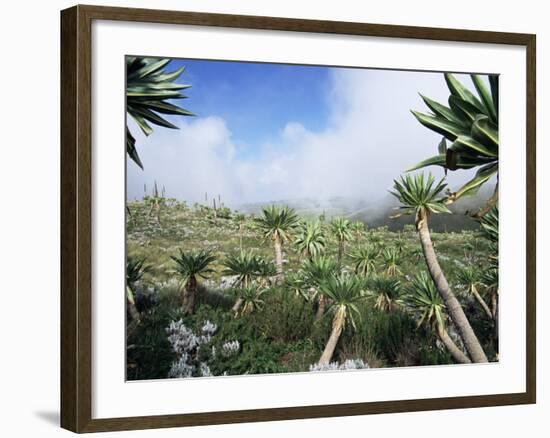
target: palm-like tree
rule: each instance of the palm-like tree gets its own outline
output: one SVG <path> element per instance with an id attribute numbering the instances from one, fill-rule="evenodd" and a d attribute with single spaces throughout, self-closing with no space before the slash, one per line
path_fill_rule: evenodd
<path id="1" fill-rule="evenodd" d="M 401 259 L 399 251 L 395 248 L 386 248 L 382 253 L 383 260 L 385 269 L 388 276 L 395 276 L 401 272 L 399 266 Z"/>
<path id="2" fill-rule="evenodd" d="M 337 240 L 338 244 L 338 263 L 341 264 L 345 249 L 346 242 L 352 239 L 352 229 L 351 224 L 349 220 L 341 217 L 335 217 L 331 222 L 331 230 Z"/>
<path id="3" fill-rule="evenodd" d="M 239 247 L 242 252 L 243 245 L 242 247 L 243 237 L 243 230 L 246 218 L 245 214 L 239 213 L 237 214 L 236 214 L 234 218 L 238 225 L 239 241 Z"/>
<path id="4" fill-rule="evenodd" d="M 252 253 L 251 251 L 247 252 L 241 251 L 240 253 L 228 255 L 223 261 L 222 264 L 224 267 L 223 274 L 226 275 L 236 276 L 236 280 L 234 286 L 245 288 L 250 285 L 254 277 L 259 276 L 259 257 Z M 239 295 L 232 309 L 233 311 L 237 312 L 244 301 L 242 300 Z"/>
<path id="5" fill-rule="evenodd" d="M 359 240 L 363 237 L 366 231 L 366 226 L 364 222 L 360 221 L 354 221 L 356 222 L 352 222 L 351 227 L 352 230 L 355 235 L 356 239 Z"/>
<path id="6" fill-rule="evenodd" d="M 266 287 L 270 285 L 272 277 L 276 276 L 276 270 L 273 263 L 267 261 L 262 258 L 258 257 L 257 260 L 257 275 L 258 279 L 257 280 L 260 287 Z"/>
<path id="7" fill-rule="evenodd" d="M 378 275 L 371 278 L 368 282 L 368 290 L 369 294 L 374 300 L 374 306 L 381 311 L 390 313 L 400 307 L 403 303 L 401 283 L 397 280 L 386 275 Z"/>
<path id="8" fill-rule="evenodd" d="M 145 203 L 150 206 L 149 215 L 150 217 L 154 212 L 156 215 L 157 221 L 160 227 L 161 223 L 160 215 L 161 213 L 161 208 L 165 205 L 166 201 L 163 193 L 162 196 L 159 192 L 156 180 L 155 179 L 154 183 L 152 196 L 144 198 Z"/>
<path id="9" fill-rule="evenodd" d="M 170 59 L 136 57 L 128 56 L 126 60 L 127 83 L 126 88 L 126 110 L 145 135 L 149 135 L 154 131 L 149 123 L 168 128 L 177 129 L 179 128 L 158 114 L 163 114 L 187 116 L 194 114 L 168 101 L 176 99 L 186 98 L 180 91 L 191 86 L 174 82 L 184 71 L 184 67 L 168 73 L 163 69 L 170 63 Z M 126 146 L 128 155 L 140 168 L 144 168 L 136 149 L 136 142 L 127 125 L 126 130 Z"/>
<path id="10" fill-rule="evenodd" d="M 368 234 L 368 242 L 376 247 L 380 247 L 384 239 L 383 238 L 381 234 L 377 231 L 371 229 L 369 233 Z"/>
<path id="11" fill-rule="evenodd" d="M 285 276 L 285 282 L 284 284 L 286 289 L 291 291 L 297 296 L 301 297 L 308 302 L 311 298 L 309 291 L 310 287 L 303 273 L 301 271 L 296 273 L 291 273 Z"/>
<path id="12" fill-rule="evenodd" d="M 494 206 L 490 211 L 480 218 L 480 227 L 482 236 L 489 240 L 491 254 L 489 259 L 491 268 L 496 268 L 498 271 L 499 233 L 499 210 L 498 206 Z"/>
<path id="13" fill-rule="evenodd" d="M 486 293 L 488 293 L 491 298 L 491 313 L 492 317 L 498 332 L 498 307 L 499 285 L 499 276 L 498 267 L 491 266 L 483 272 L 481 279 L 482 284 L 486 287 Z"/>
<path id="14" fill-rule="evenodd" d="M 256 310 L 263 308 L 264 300 L 261 298 L 267 289 L 261 289 L 255 282 L 236 290 L 237 299 L 242 301 L 242 307 L 238 313 L 238 311 L 235 313 L 242 315 L 249 314 Z"/>
<path id="15" fill-rule="evenodd" d="M 497 74 L 489 76 L 490 90 L 486 87 L 481 76 L 472 74 L 471 78 L 477 92 L 477 96 L 472 93 L 451 74 L 444 74 L 450 93 L 448 107 L 421 95 L 425 103 L 433 113 L 425 114 L 414 111 L 411 112 L 423 126 L 444 136 L 438 147 L 438 154 L 415 165 L 411 170 L 433 165 L 443 166 L 447 170 L 467 169 L 478 168 L 476 175 L 457 191 L 449 195 L 447 202 L 452 202 L 464 195 L 476 193 L 479 187 L 498 173 L 499 147 L 499 131 L 498 108 L 499 83 Z M 498 201 L 498 182 L 494 193 L 477 215 L 481 217 Z M 453 143 L 447 148 L 447 140 Z"/>
<path id="16" fill-rule="evenodd" d="M 399 254 L 402 254 L 404 251 L 407 245 L 406 241 L 405 240 L 401 235 L 401 232 L 399 232 L 399 237 L 393 241 L 393 247 L 397 250 Z"/>
<path id="17" fill-rule="evenodd" d="M 135 286 L 142 278 L 145 273 L 150 271 L 151 266 L 145 264 L 145 259 L 136 259 L 129 256 L 126 262 L 126 298 L 128 311 L 132 319 L 137 322 L 140 320 L 140 314 L 136 307 L 135 298 Z"/>
<path id="18" fill-rule="evenodd" d="M 315 320 L 317 321 L 321 319 L 325 311 L 326 305 L 326 298 L 320 288 L 321 283 L 333 276 L 339 271 L 339 266 L 333 258 L 326 256 L 318 256 L 304 262 L 302 266 L 302 270 L 306 282 L 313 291 L 313 295 L 318 297 L 318 305 Z"/>
<path id="19" fill-rule="evenodd" d="M 255 219 L 255 224 L 262 233 L 264 238 L 272 241 L 274 246 L 276 271 L 279 283 L 283 280 L 283 270 L 282 245 L 287 241 L 291 240 L 291 234 L 298 222 L 298 217 L 294 211 L 288 207 L 280 207 L 272 205 L 267 207 L 262 208 L 261 216 Z"/>
<path id="20" fill-rule="evenodd" d="M 408 256 L 409 256 L 416 262 L 420 261 L 423 257 L 423 252 L 422 247 L 415 246 L 408 251 Z"/>
<path id="21" fill-rule="evenodd" d="M 325 248 L 326 242 L 323 229 L 319 222 L 307 222 L 299 227 L 299 230 L 294 242 L 297 249 L 304 257 L 311 259 L 311 258 L 321 254 Z"/>
<path id="22" fill-rule="evenodd" d="M 242 251 L 236 254 L 229 254 L 222 262 L 224 269 L 222 273 L 226 275 L 236 276 L 235 286 L 248 286 L 254 277 L 258 275 L 258 269 L 259 257 L 251 251 Z"/>
<path id="23" fill-rule="evenodd" d="M 481 273 L 479 269 L 474 266 L 468 266 L 461 269 L 457 272 L 457 281 L 465 288 L 467 293 L 472 295 L 477 301 L 489 318 L 489 319 L 493 319 L 493 316 L 489 307 L 485 301 L 480 294 L 478 288 L 481 284 Z"/>
<path id="24" fill-rule="evenodd" d="M 409 309 L 418 314 L 418 326 L 424 325 L 433 329 L 441 341 L 449 351 L 455 360 L 460 363 L 470 363 L 470 360 L 455 343 L 449 335 L 446 326 L 446 322 L 447 316 L 445 312 L 445 306 L 440 296 L 435 288 L 432 280 L 427 273 L 422 271 L 415 276 L 407 290 L 407 295 L 405 301 Z"/>
<path id="25" fill-rule="evenodd" d="M 482 233 L 487 239 L 493 243 L 498 243 L 499 237 L 499 210 L 498 206 L 494 206 L 491 210 L 480 219 L 480 224 Z M 498 250 L 498 246 L 493 249 Z"/>
<path id="26" fill-rule="evenodd" d="M 490 242 L 490 249 L 492 253 L 489 259 L 489 264 L 488 268 L 484 270 L 482 277 L 482 281 L 491 297 L 491 313 L 498 332 L 498 306 L 499 276 L 498 255 L 499 245 L 498 247 L 499 237 L 499 211 L 498 206 L 494 206 L 490 211 L 481 218 L 480 223 L 483 236 L 487 238 Z"/>
<path id="27" fill-rule="evenodd" d="M 355 272 L 364 276 L 368 276 L 375 272 L 376 266 L 376 262 L 379 255 L 379 251 L 377 247 L 373 245 L 363 245 L 358 248 L 354 251 L 349 254 L 350 257 L 355 267 Z"/>
<path id="28" fill-rule="evenodd" d="M 208 250 L 202 250 L 198 252 L 184 253 L 180 248 L 178 256 L 170 256 L 176 265 L 176 272 L 181 276 L 180 287 L 180 291 L 182 294 L 182 307 L 184 312 L 190 314 L 193 312 L 198 282 L 198 277 L 206 279 L 214 271 L 210 266 L 217 258 Z"/>
<path id="29" fill-rule="evenodd" d="M 450 213 L 440 196 L 446 186 L 443 179 L 436 184 L 434 177 L 430 174 L 427 179 L 422 174 L 418 174 L 413 177 L 409 175 L 394 181 L 394 189 L 391 193 L 402 203 L 401 214 L 415 214 L 415 222 L 427 267 L 430 274 L 445 305 L 463 340 L 471 359 L 475 362 L 487 362 L 487 357 L 464 312 L 461 305 L 452 291 L 438 261 L 431 238 L 428 223 L 429 218 L 431 214 Z"/>
<path id="30" fill-rule="evenodd" d="M 318 364 L 329 364 L 331 360 L 341 334 L 347 323 L 351 323 L 352 328 L 356 329 L 355 318 L 360 317 L 360 312 L 357 304 L 364 299 L 363 291 L 364 285 L 364 280 L 361 276 L 346 274 L 340 274 L 336 276 L 332 276 L 322 282 L 320 288 L 322 293 L 331 299 L 331 303 L 327 311 L 333 315 L 331 335 L 319 360 Z"/>

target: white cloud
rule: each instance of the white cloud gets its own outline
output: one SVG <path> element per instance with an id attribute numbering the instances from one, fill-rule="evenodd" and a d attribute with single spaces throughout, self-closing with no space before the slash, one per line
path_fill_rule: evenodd
<path id="1" fill-rule="evenodd" d="M 166 187 L 169 195 L 192 200 L 198 200 L 204 198 L 204 192 L 217 193 L 228 190 L 232 190 L 231 185 L 235 183 L 232 168 L 235 152 L 235 146 L 231 139 L 231 134 L 223 120 L 216 117 L 186 120 L 180 123 L 180 130 L 170 130 L 159 128 L 149 137 L 140 136 L 137 138 L 140 156 L 145 166 L 145 170 L 141 171 L 133 162 L 128 161 L 128 188 L 130 197 L 141 197 L 143 193 L 143 182 L 150 188 L 155 180 Z"/>
<path id="2" fill-rule="evenodd" d="M 298 121 L 289 121 L 275 141 L 255 146 L 260 152 L 246 155 L 254 158 L 240 159 L 230 130 L 222 118 L 214 117 L 180 120 L 180 131 L 159 128 L 148 138 L 138 137 L 140 155 L 146 167 L 144 173 L 132 163 L 128 163 L 128 189 L 130 198 L 142 197 L 144 181 L 150 187 L 155 179 L 167 188 L 168 195 L 194 202 L 203 200 L 205 191 L 210 196 L 220 194 L 227 204 L 234 206 L 245 202 L 272 201 L 305 197 L 320 198 L 339 196 L 373 199 L 383 197 L 395 178 L 409 166 L 435 153 L 439 137 L 419 124 L 410 113 L 411 108 L 424 109 L 418 91 L 444 103 L 448 95 L 442 74 L 372 70 L 349 70 L 334 70 L 331 79 L 332 87 L 326 97 L 331 109 L 328 126 L 321 132 L 311 132 Z M 466 178 L 455 171 L 448 176 L 453 187 Z M 434 168 L 433 172 L 441 176 L 442 170 Z"/>

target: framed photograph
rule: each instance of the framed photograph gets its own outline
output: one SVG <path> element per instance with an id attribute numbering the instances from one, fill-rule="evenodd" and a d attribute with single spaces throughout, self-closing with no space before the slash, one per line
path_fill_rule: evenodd
<path id="1" fill-rule="evenodd" d="M 61 12 L 61 426 L 77 433 L 536 403 L 535 267 L 535 35 L 437 28 L 87 6 L 76 6 Z"/>

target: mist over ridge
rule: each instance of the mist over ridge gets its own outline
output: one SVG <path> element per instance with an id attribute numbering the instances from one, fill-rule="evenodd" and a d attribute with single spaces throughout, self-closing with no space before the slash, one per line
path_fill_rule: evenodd
<path id="1" fill-rule="evenodd" d="M 155 181 L 166 188 L 167 196 L 186 201 L 190 205 L 197 203 L 212 205 L 212 197 L 219 197 L 226 207 L 253 212 L 260 205 L 271 203 L 286 204 L 307 215 L 318 217 L 324 210 L 327 216 L 343 215 L 375 225 L 397 226 L 408 219 L 388 220 L 396 201 L 388 193 L 394 182 L 407 168 L 436 153 L 441 136 L 420 125 L 410 112 L 411 108 L 427 112 L 419 92 L 441 102 L 446 102 L 449 92 L 441 73 L 413 72 L 339 68 L 328 70 L 321 88 L 328 115 L 315 126 L 310 123 L 312 115 L 305 111 L 303 118 L 289 119 L 283 123 L 262 126 L 254 111 L 246 111 L 249 107 L 258 111 L 268 103 L 261 100 L 235 107 L 240 121 L 238 127 L 219 114 L 202 114 L 198 117 L 174 120 L 180 130 L 157 129 L 152 136 L 139 138 L 140 154 L 145 164 L 143 171 L 131 162 L 127 163 L 127 199 L 142 199 L 145 187 L 150 191 Z M 450 189 L 456 189 L 472 176 L 472 171 L 448 172 L 446 179 Z M 449 223 L 457 221 L 457 227 L 474 227 L 475 223 L 457 219 L 460 213 L 444 220 Z M 247 128 L 265 134 L 251 144 L 246 141 Z M 195 96 L 217 92 L 203 87 L 197 77 Z M 433 173 L 436 178 L 445 177 L 443 168 L 431 167 L 423 171 Z M 457 75 L 466 85 L 470 84 L 468 76 Z M 482 202 L 485 196 L 481 193 L 472 202 Z M 435 216 L 432 222 L 435 228 L 442 219 Z M 251 83 L 251 87 L 271 85 Z M 216 95 L 210 98 L 226 102 Z M 452 208 L 465 210 L 458 205 Z"/>

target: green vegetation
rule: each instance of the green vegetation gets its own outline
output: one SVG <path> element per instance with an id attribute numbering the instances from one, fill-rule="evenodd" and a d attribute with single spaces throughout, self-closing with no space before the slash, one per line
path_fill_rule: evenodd
<path id="1" fill-rule="evenodd" d="M 283 268 L 282 245 L 291 239 L 291 232 L 295 229 L 298 224 L 298 217 L 293 210 L 286 207 L 278 207 L 273 205 L 262 209 L 262 215 L 255 220 L 255 225 L 263 234 L 264 239 L 273 241 L 275 255 L 275 261 L 278 283 L 283 279 Z"/>
<path id="2" fill-rule="evenodd" d="M 376 275 L 371 278 L 368 285 L 369 294 L 374 298 L 374 307 L 383 312 L 392 312 L 397 310 L 402 304 L 402 300 L 401 285 L 399 281 L 385 274 L 386 275 Z"/>
<path id="3" fill-rule="evenodd" d="M 145 259 L 134 259 L 130 256 L 128 256 L 126 264 L 126 296 L 128 312 L 132 320 L 136 322 L 140 320 L 140 315 L 135 302 L 135 289 L 136 285 L 142 278 L 145 272 L 149 270 L 151 267 L 145 264 Z"/>
<path id="4" fill-rule="evenodd" d="M 323 253 L 325 248 L 326 243 L 325 238 L 321 224 L 318 222 L 307 222 L 301 225 L 299 232 L 294 241 L 297 249 L 304 257 L 311 258 L 319 255 Z"/>
<path id="5" fill-rule="evenodd" d="M 463 196 L 475 194 L 481 186 L 494 176 L 498 176 L 499 138 L 498 110 L 499 98 L 499 80 L 497 75 L 489 75 L 490 91 L 486 86 L 480 75 L 472 74 L 471 78 L 478 95 L 472 93 L 451 74 L 444 74 L 445 79 L 450 92 L 448 101 L 449 107 L 422 96 L 425 103 L 433 113 L 429 114 L 411 111 L 421 124 L 433 131 L 444 136 L 438 147 L 438 154 L 415 165 L 411 170 L 433 165 L 443 166 L 446 170 L 454 171 L 458 169 L 477 169 L 475 176 L 456 191 L 448 195 L 446 202 L 451 203 Z M 493 194 L 484 207 L 477 213 L 477 217 L 481 217 L 491 209 L 498 202 L 498 182 Z M 453 143 L 447 148 L 447 140 Z"/>
<path id="6" fill-rule="evenodd" d="M 140 262 L 139 275 L 129 282 L 139 314 L 139 323 L 129 318 L 127 371 L 129 379 L 140 379 L 229 374 L 295 372 L 322 369 L 321 359 L 355 366 L 360 361 L 370 367 L 387 367 L 473 362 L 460 331 L 426 270 L 426 262 L 413 225 L 395 233 L 383 228 L 369 229 L 364 224 L 360 235 L 347 240 L 345 251 L 340 250 L 341 239 L 331 222 L 301 222 L 291 209 L 266 207 L 269 216 L 277 217 L 284 210 L 284 219 L 266 227 L 264 218 L 232 211 L 222 217 L 210 207 L 198 204 L 191 206 L 173 199 L 164 199 L 159 223 L 146 200 L 129 202 L 127 223 L 129 264 Z M 439 263 L 489 359 L 497 360 L 496 326 L 464 281 L 464 272 L 473 267 L 484 273 L 476 282 L 478 292 L 496 313 L 498 294 L 498 271 L 495 267 L 494 231 L 498 229 L 498 215 L 485 219 L 477 231 L 430 233 Z M 203 339 L 202 328 L 207 321 L 217 326 L 206 344 L 192 348 L 186 363 L 178 362 L 181 357 L 168 339 L 167 327 L 179 320 L 182 324 L 172 331 L 172 338 L 184 337 Z M 278 282 L 272 230 L 281 230 L 285 226 L 279 258 L 285 273 L 284 281 Z M 309 225 L 324 244 L 307 253 L 298 242 Z"/>
<path id="7" fill-rule="evenodd" d="M 180 279 L 179 288 L 182 295 L 182 308 L 185 313 L 193 313 L 198 283 L 198 277 L 205 278 L 214 271 L 208 266 L 216 260 L 209 250 L 202 250 L 191 253 L 184 253 L 180 248 L 178 256 L 170 256 L 175 263 L 175 271 Z"/>
<path id="8" fill-rule="evenodd" d="M 444 204 L 444 199 L 440 196 L 446 186 L 443 180 L 436 183 L 431 173 L 426 179 L 422 173 L 413 177 L 408 175 L 395 182 L 393 194 L 402 204 L 402 214 L 414 214 L 416 226 L 428 270 L 451 317 L 458 329 L 468 352 L 473 362 L 487 362 L 487 357 L 460 303 L 451 288 L 439 263 L 429 229 L 428 221 L 431 214 L 451 213 Z"/>
<path id="9" fill-rule="evenodd" d="M 445 312 L 445 307 L 441 298 L 437 292 L 431 279 L 423 270 L 415 276 L 411 283 L 407 297 L 407 303 L 410 309 L 418 314 L 418 326 L 424 325 L 430 327 L 437 335 L 456 361 L 460 363 L 470 363 L 470 360 L 455 343 L 449 335 L 446 328 L 447 316 Z"/>
<path id="10" fill-rule="evenodd" d="M 332 324 L 332 331 L 318 363 L 321 365 L 329 364 L 331 360 L 342 332 L 348 323 L 349 323 L 354 331 L 356 327 L 355 318 L 360 317 L 360 312 L 358 307 L 359 303 L 365 299 L 364 291 L 364 279 L 356 275 L 340 273 L 339 275 L 331 276 L 321 282 L 320 289 L 323 294 L 329 301 L 328 313 L 333 315 Z"/>
<path id="11" fill-rule="evenodd" d="M 341 217 L 337 217 L 331 221 L 331 230 L 338 242 L 338 255 L 337 259 L 339 264 L 341 264 L 345 249 L 346 242 L 352 239 L 352 226 L 349 220 Z"/>
<path id="12" fill-rule="evenodd" d="M 360 218 L 363 210 L 328 214 L 306 208 L 298 210 L 287 205 L 262 205 L 257 216 L 246 210 L 232 211 L 214 198 L 211 205 L 192 205 L 168 197 L 154 184 L 152 195 L 127 203 L 127 378 L 131 380 L 409 366 L 496 361 L 498 357 L 498 182 L 487 204 L 469 219 L 468 229 L 448 232 L 445 219 L 440 219 L 444 232 L 433 231 L 433 217 L 456 219 L 448 206 L 465 195 L 472 195 L 498 171 L 498 77 L 489 76 L 490 92 L 479 76 L 471 75 L 478 97 L 471 93 L 450 74 L 444 76 L 451 93 L 448 107 L 422 96 L 433 114 L 413 113 L 422 125 L 444 136 L 437 155 L 416 165 L 412 170 L 438 164 L 448 171 L 477 168 L 475 177 L 454 193 L 448 189 L 444 178 L 438 182 L 431 174 L 407 174 L 395 180 L 391 194 L 399 203 L 399 226 L 369 228 Z M 191 114 L 164 100 L 184 97 L 177 91 L 187 87 L 173 82 L 183 71 L 163 72 L 168 60 L 128 58 L 128 112 L 147 136 L 152 131 L 147 122 L 175 128 L 156 113 L 183 115 Z M 142 168 L 132 135 L 127 131 L 127 153 Z"/>
<path id="13" fill-rule="evenodd" d="M 126 61 L 127 86 L 126 93 L 126 110 L 145 135 L 149 135 L 154 131 L 149 123 L 168 128 L 179 129 L 173 124 L 158 114 L 190 116 L 192 113 L 172 103 L 167 100 L 182 99 L 186 97 L 179 92 L 191 86 L 174 82 L 183 72 L 183 68 L 168 73 L 163 69 L 170 63 L 171 59 L 146 58 L 127 56 Z M 127 125 L 126 130 L 126 147 L 128 156 L 140 167 L 144 168 L 136 148 L 136 141 Z"/>

